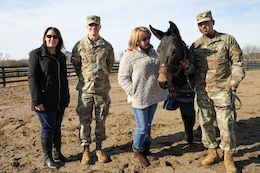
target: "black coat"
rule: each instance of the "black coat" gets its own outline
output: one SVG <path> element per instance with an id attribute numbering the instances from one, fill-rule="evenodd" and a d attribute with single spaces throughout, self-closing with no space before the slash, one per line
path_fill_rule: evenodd
<path id="1" fill-rule="evenodd" d="M 61 52 L 57 52 L 57 56 L 55 57 L 49 53 L 47 46 L 42 45 L 41 47 L 34 50 L 30 52 L 28 74 L 28 78 L 30 91 L 31 95 L 32 105 L 32 110 L 35 111 L 35 106 L 43 103 L 45 110 L 59 110 L 64 109 L 68 106 L 70 98 L 69 91 L 67 75 L 67 70 L 66 59 L 65 55 Z"/>

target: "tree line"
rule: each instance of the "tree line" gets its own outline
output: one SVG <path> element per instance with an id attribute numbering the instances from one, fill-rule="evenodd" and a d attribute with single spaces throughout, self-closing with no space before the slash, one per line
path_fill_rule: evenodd
<path id="1" fill-rule="evenodd" d="M 243 48 L 243 54 L 244 60 L 245 62 L 260 61 L 260 47 L 256 47 L 258 46 L 248 44 L 248 45 Z M 9 54 L 5 54 L 1 52 L 0 53 L 0 66 L 28 66 L 28 59 L 16 60 L 11 59 L 11 55 Z M 118 56 L 120 60 L 123 55 L 124 51 L 120 51 Z"/>

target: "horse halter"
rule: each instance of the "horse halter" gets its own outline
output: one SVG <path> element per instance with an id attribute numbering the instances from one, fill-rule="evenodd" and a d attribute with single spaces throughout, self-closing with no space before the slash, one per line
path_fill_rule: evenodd
<path id="1" fill-rule="evenodd" d="M 178 65 L 165 64 L 163 64 L 159 66 L 159 73 L 170 74 L 175 74 L 175 72 L 179 71 L 182 67 L 180 65 L 176 66 Z"/>
<path id="2" fill-rule="evenodd" d="M 180 65 L 168 64 L 164 63 L 160 65 L 159 68 L 159 73 L 169 74 L 176 75 L 176 73 L 182 69 L 183 68 L 180 63 Z M 186 49 L 184 49 L 184 55 L 182 60 L 185 60 L 187 58 Z"/>
<path id="3" fill-rule="evenodd" d="M 178 76 L 177 75 L 183 67 L 180 65 L 182 64 L 178 65 L 167 64 L 164 63 L 159 66 L 159 72 L 157 73 L 170 74 L 174 76 Z M 190 82 L 189 77 L 186 72 L 186 70 L 184 67 L 184 73 L 186 77 L 186 80 L 188 84 L 192 91 L 194 91 L 194 90 Z M 184 50 L 184 55 L 182 61 L 183 59 L 183 61 L 187 59 L 187 50 L 185 45 L 183 42 Z"/>

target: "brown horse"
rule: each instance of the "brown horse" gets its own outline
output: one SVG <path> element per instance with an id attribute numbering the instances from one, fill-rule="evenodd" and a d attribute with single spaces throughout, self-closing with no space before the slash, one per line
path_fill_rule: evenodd
<path id="1" fill-rule="evenodd" d="M 150 25 L 149 26 L 152 32 L 160 41 L 160 43 L 157 49 L 157 50 L 159 57 L 160 63 L 159 74 L 158 79 L 157 79 L 161 88 L 166 89 L 173 85 L 180 87 L 187 83 L 188 76 L 185 75 L 185 71 L 180 64 L 180 61 L 186 59 L 188 55 L 188 49 L 185 43 L 182 39 L 180 35 L 179 31 L 177 27 L 173 22 L 169 21 L 170 25 L 169 30 L 168 28 L 167 32 L 163 32 L 154 28 Z"/>

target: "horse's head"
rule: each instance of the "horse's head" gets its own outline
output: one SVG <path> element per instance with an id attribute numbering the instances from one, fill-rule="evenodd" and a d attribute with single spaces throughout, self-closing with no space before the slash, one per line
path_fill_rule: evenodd
<path id="1" fill-rule="evenodd" d="M 184 59 L 185 55 L 185 48 L 186 48 L 185 44 L 182 40 L 177 27 L 174 23 L 170 21 L 170 26 L 167 32 L 163 32 L 154 28 L 150 25 L 150 28 L 152 32 L 160 41 L 160 43 L 157 49 L 158 54 L 160 62 L 159 74 L 158 79 L 157 79 L 161 88 L 166 89 L 170 87 L 173 81 L 177 86 L 181 82 L 178 75 L 180 74 L 182 69 L 180 65 L 180 61 Z"/>

